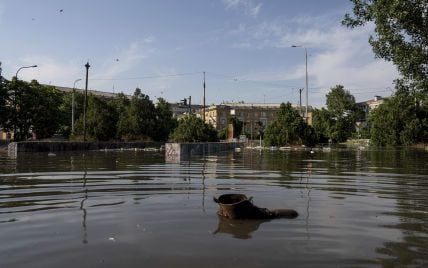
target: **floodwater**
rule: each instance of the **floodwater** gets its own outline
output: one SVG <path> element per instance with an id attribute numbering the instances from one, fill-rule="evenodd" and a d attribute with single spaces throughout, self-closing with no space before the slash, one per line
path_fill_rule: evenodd
<path id="1" fill-rule="evenodd" d="M 0 153 L 0 267 L 185 267 L 428 267 L 428 152 L 413 150 L 342 150 L 327 152 L 264 152 L 243 150 L 215 156 L 199 157 L 180 163 L 166 163 L 163 154 L 143 152 L 106 152 L 62 153 L 50 158 L 47 154 L 27 154 L 13 160 Z M 225 193 L 242 193 L 253 197 L 254 204 L 268 208 L 293 208 L 300 214 L 296 219 L 277 219 L 269 221 L 229 221 L 220 219 L 216 214 L 217 205 L 212 198 Z"/>

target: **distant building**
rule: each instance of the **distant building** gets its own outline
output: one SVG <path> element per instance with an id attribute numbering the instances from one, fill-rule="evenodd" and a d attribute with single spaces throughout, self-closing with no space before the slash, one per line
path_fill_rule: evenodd
<path id="1" fill-rule="evenodd" d="M 185 104 L 181 102 L 177 102 L 179 103 L 170 103 L 171 110 L 173 115 L 173 118 L 177 118 L 178 119 L 185 115 L 188 115 L 189 113 L 189 105 Z M 202 108 L 202 105 L 193 105 L 192 103 L 190 112 L 193 114 L 195 114 L 198 110 Z"/>
<path id="2" fill-rule="evenodd" d="M 114 98 L 118 96 L 119 94 L 120 93 L 102 92 L 104 91 L 90 90 L 88 88 L 88 94 L 92 94 L 99 97 L 110 98 Z M 73 90 L 74 89 L 69 87 L 53 86 L 54 87 L 59 90 L 66 93 L 72 93 Z M 75 88 L 76 92 L 83 93 L 84 93 L 84 89 L 79 89 Z M 124 95 L 129 99 L 131 99 L 132 96 L 130 95 Z M 52 85 L 44 85 L 46 86 L 50 86 Z"/>
<path id="3" fill-rule="evenodd" d="M 219 105 L 212 105 L 205 108 L 205 122 L 212 125 L 215 129 L 220 130 L 227 128 L 229 119 L 234 116 L 244 123 L 243 129 L 243 133 L 247 134 L 253 137 L 257 136 L 260 125 L 264 128 L 275 120 L 280 107 L 280 103 L 258 103 L 233 102 L 229 103 L 223 103 Z M 203 113 L 202 109 L 197 112 L 202 117 Z M 293 105 L 294 108 L 298 109 L 298 106 Z M 312 122 L 311 118 L 309 122 Z"/>
<path id="4" fill-rule="evenodd" d="M 365 101 L 356 103 L 358 107 L 362 109 L 365 113 L 365 121 L 367 121 L 368 116 L 370 112 L 378 107 L 382 104 L 383 104 L 385 99 L 380 96 L 374 96 L 374 98 L 370 100 Z"/>

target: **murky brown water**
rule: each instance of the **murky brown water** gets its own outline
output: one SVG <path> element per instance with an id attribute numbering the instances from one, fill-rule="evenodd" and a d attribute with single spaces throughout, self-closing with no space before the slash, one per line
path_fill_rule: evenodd
<path id="1" fill-rule="evenodd" d="M 63 153 L 51 158 L 44 154 L 28 154 L 13 160 L 0 153 L 0 267 L 281 267 L 428 267 L 428 152 L 414 150 L 344 151 L 310 153 L 304 152 L 269 152 L 247 151 L 195 159 L 178 164 L 166 163 L 162 154 L 138 152 L 89 152 L 84 156 L 80 153 Z M 212 198 L 231 191 L 253 196 L 255 205 L 271 208 L 293 208 L 301 214 L 295 219 L 280 219 L 268 221 L 221 221 L 216 214 L 217 205 Z"/>

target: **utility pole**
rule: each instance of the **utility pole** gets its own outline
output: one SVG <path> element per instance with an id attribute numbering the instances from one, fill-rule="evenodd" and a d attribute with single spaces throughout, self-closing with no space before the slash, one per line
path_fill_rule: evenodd
<path id="1" fill-rule="evenodd" d="M 301 98 L 302 92 L 304 89 L 302 88 L 300 89 L 299 90 L 299 112 L 302 117 L 302 100 Z"/>
<path id="2" fill-rule="evenodd" d="M 191 96 L 189 96 L 189 117 L 192 113 L 191 108 Z"/>
<path id="3" fill-rule="evenodd" d="M 306 73 L 305 77 L 306 91 L 306 102 L 305 117 L 305 121 L 308 122 L 308 58 L 307 49 L 305 46 L 299 45 L 293 45 L 290 47 L 297 48 L 304 48 L 305 52 L 305 69 Z"/>
<path id="4" fill-rule="evenodd" d="M 84 105 L 84 109 L 83 114 L 84 112 L 83 125 L 84 130 L 83 137 L 83 142 L 86 142 L 86 118 L 87 102 L 87 98 L 88 80 L 88 73 L 90 66 L 88 61 L 85 65 L 86 71 L 86 79 L 85 88 Z"/>
<path id="5" fill-rule="evenodd" d="M 205 70 L 203 73 L 203 120 L 205 124 L 205 93 L 206 89 L 205 78 Z"/>
<path id="6" fill-rule="evenodd" d="M 308 64 L 307 60 L 308 61 L 307 49 L 308 48 L 304 47 L 305 51 L 306 74 L 306 103 L 305 120 L 307 124 L 308 122 Z"/>
<path id="7" fill-rule="evenodd" d="M 74 133 L 74 129 L 75 115 L 74 117 L 75 113 L 75 87 L 76 83 L 82 80 L 82 79 L 79 78 L 74 81 L 72 95 L 72 133 Z"/>

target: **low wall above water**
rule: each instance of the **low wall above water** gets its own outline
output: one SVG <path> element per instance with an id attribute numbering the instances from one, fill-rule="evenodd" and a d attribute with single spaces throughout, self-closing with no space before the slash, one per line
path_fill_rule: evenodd
<path id="1" fill-rule="evenodd" d="M 115 149 L 147 148 L 150 147 L 156 148 L 160 148 L 165 143 L 157 142 L 81 142 L 59 141 L 27 141 L 23 142 L 13 142 L 8 145 L 8 152 L 10 156 L 15 156 L 19 153 L 24 152 L 51 152 L 74 151 L 97 150 L 106 149 L 108 150 Z"/>
<path id="2" fill-rule="evenodd" d="M 171 162 L 175 162 L 188 159 L 191 156 L 197 155 L 201 155 L 214 154 L 219 152 L 233 150 L 236 148 L 242 148 L 244 143 L 234 142 L 208 142 L 206 143 L 165 143 L 165 151 L 166 161 Z"/>

